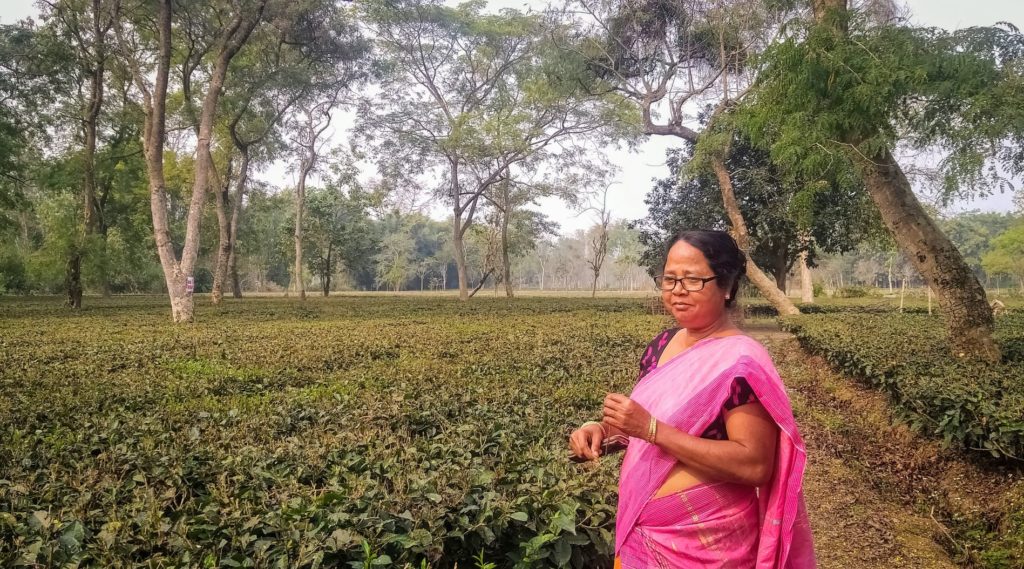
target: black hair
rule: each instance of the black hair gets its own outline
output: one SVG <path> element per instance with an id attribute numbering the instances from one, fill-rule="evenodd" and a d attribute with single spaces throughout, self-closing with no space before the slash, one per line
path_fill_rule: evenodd
<path id="1" fill-rule="evenodd" d="M 733 238 L 727 232 L 715 230 L 682 230 L 667 242 L 663 258 L 667 260 L 669 250 L 679 241 L 683 241 L 701 251 L 721 286 L 729 290 L 729 297 L 724 304 L 731 308 L 736 301 L 740 279 L 746 274 L 746 256 Z"/>

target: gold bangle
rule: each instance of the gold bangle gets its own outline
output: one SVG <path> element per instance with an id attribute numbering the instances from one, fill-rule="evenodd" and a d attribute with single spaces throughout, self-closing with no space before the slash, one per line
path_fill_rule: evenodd
<path id="1" fill-rule="evenodd" d="M 652 444 L 655 444 L 656 435 L 657 427 L 657 419 L 652 415 L 650 419 L 647 441 Z"/>
<path id="2" fill-rule="evenodd" d="M 583 428 L 590 425 L 597 425 L 601 429 L 603 437 L 607 437 L 607 430 L 605 426 L 604 426 L 602 422 L 594 421 L 588 421 L 583 423 L 580 428 Z"/>

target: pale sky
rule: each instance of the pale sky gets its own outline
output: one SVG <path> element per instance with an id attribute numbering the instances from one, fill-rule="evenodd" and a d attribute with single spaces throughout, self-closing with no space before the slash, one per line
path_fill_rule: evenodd
<path id="1" fill-rule="evenodd" d="M 607 160 L 621 169 L 609 194 L 609 202 L 615 219 L 638 219 L 647 213 L 642 199 L 653 185 L 651 179 L 666 177 L 669 173 L 665 165 L 665 149 L 680 145 L 670 137 L 651 137 L 633 153 L 623 150 L 606 150 Z M 990 25 L 1003 20 L 1024 27 L 1024 2 L 1017 0 L 903 0 L 912 13 L 912 20 L 915 24 L 953 29 L 977 25 Z M 563 233 L 590 226 L 593 222 L 589 214 L 580 215 L 555 199 L 541 201 L 540 208 L 562 226 Z M 950 209 L 954 211 L 977 209 L 992 211 L 1011 211 L 1013 207 L 1011 194 L 998 194 L 990 197 L 954 204 Z M 0 23 L 11 23 L 37 13 L 33 0 L 0 0 Z M 548 2 L 544 0 L 489 0 L 489 5 L 495 9 L 507 7 L 511 8 L 541 10 Z M 293 184 L 292 177 L 282 164 L 259 175 L 264 181 L 277 186 L 287 186 Z M 334 139 L 339 144 L 344 145 L 351 122 L 349 118 L 339 120 Z M 446 213 L 446 209 L 439 208 L 431 213 L 442 218 Z M 370 177 L 375 173 L 367 170 L 364 177 Z"/>

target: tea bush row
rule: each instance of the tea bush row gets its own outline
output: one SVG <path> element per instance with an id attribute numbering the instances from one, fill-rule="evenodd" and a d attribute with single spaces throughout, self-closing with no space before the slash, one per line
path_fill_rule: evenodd
<path id="1" fill-rule="evenodd" d="M 954 356 L 948 348 L 940 318 L 922 315 L 833 313 L 803 315 L 783 318 L 784 327 L 795 334 L 805 349 L 819 354 L 840 370 L 867 381 L 890 395 L 901 417 L 917 430 L 939 437 L 948 444 L 989 453 L 996 458 L 1024 458 L 1024 344 L 1024 316 L 1017 314 L 998 319 L 996 337 L 1003 347 L 1004 362 L 1000 364 L 978 363 Z"/>

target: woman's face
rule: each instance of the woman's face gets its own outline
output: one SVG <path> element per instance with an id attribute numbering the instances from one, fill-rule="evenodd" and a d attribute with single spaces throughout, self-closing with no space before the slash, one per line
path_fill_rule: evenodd
<path id="1" fill-rule="evenodd" d="M 702 329 L 712 325 L 722 318 L 725 311 L 726 293 L 720 285 L 724 286 L 729 283 L 720 283 L 716 279 L 705 283 L 702 290 L 695 292 L 685 290 L 682 283 L 677 283 L 671 291 L 662 290 L 662 299 L 666 308 L 676 320 L 679 326 L 689 329 Z M 679 241 L 670 248 L 662 275 L 677 277 L 713 277 L 714 273 L 702 252 L 684 241 Z"/>

